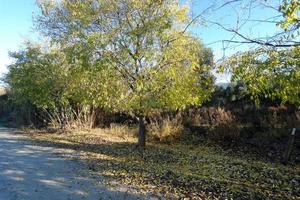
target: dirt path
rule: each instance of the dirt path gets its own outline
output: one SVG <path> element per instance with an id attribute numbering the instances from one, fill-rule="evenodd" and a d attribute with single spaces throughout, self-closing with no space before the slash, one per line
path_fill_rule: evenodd
<path id="1" fill-rule="evenodd" d="M 141 199 L 134 195 L 123 192 L 113 191 L 106 188 L 100 183 L 102 178 L 98 176 L 92 176 L 85 171 L 86 167 L 84 163 L 72 160 L 62 155 L 62 150 L 50 147 L 42 147 L 26 141 L 26 137 L 14 134 L 10 129 L 0 128 L 0 200 L 79 200 L 83 200 L 87 199 L 91 200 L 110 199 Z M 70 154 L 75 152 L 69 151 L 64 151 L 63 154 Z"/>

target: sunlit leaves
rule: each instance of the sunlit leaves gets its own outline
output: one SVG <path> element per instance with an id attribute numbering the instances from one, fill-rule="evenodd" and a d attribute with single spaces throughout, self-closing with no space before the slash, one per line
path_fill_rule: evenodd
<path id="1" fill-rule="evenodd" d="M 300 1 L 298 0 L 285 0 L 283 4 L 282 4 L 279 9 L 281 13 L 282 12 L 284 16 L 284 20 L 283 21 L 279 23 L 280 27 L 284 29 L 286 31 L 291 31 L 296 30 L 300 28 L 300 18 L 299 14 L 300 10 Z M 299 35 L 299 32 L 298 33 Z"/>
<path id="2" fill-rule="evenodd" d="M 44 108 L 52 108 L 58 105 L 63 105 L 68 103 L 66 96 L 66 86 L 68 81 L 67 76 L 68 65 L 65 56 L 55 49 L 43 51 L 41 47 L 33 44 L 27 44 L 24 50 L 18 51 L 20 52 L 11 53 L 11 57 L 15 59 L 15 62 L 9 66 L 9 72 L 7 75 L 6 80 L 9 84 L 16 102 L 22 103 L 26 102 L 30 102 L 39 107 Z"/>
<path id="3" fill-rule="evenodd" d="M 246 84 L 247 88 L 254 100 L 258 103 L 261 97 L 273 98 L 281 99 L 283 103 L 288 102 L 300 106 L 300 47 L 286 50 L 266 50 L 262 49 L 250 51 L 234 57 L 231 59 L 230 64 L 233 70 L 233 81 L 241 81 Z"/>
<path id="4" fill-rule="evenodd" d="M 49 6 L 48 10 L 50 14 L 43 14 L 37 18 L 37 26 L 44 33 L 55 41 L 72 46 L 77 46 L 78 43 L 87 48 L 89 57 L 94 57 L 94 62 L 88 64 L 90 69 L 83 69 L 72 83 L 72 92 L 78 99 L 78 90 L 85 101 L 98 102 L 114 102 L 109 105 L 105 104 L 107 108 L 138 113 L 146 113 L 153 108 L 174 109 L 181 109 L 188 105 L 200 104 L 209 97 L 212 89 L 212 77 L 210 73 L 212 53 L 188 33 L 183 33 L 184 26 L 188 21 L 188 7 L 180 5 L 178 0 L 164 0 L 160 1 L 146 0 L 116 0 L 112 1 L 104 0 L 99 1 L 93 0 L 83 1 L 77 0 L 75 1 L 62 1 L 55 6 Z M 48 6 L 40 4 L 42 8 Z"/>

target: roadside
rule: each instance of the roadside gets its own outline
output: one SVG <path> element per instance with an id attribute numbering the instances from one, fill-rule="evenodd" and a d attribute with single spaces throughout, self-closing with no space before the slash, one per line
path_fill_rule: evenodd
<path id="1" fill-rule="evenodd" d="M 40 145 L 71 149 L 80 152 L 80 159 L 85 161 L 91 171 L 105 177 L 108 185 L 116 186 L 121 185 L 137 189 L 139 193 L 158 198 L 164 197 L 170 199 L 274 199 L 299 199 L 300 195 L 300 164 L 295 164 L 284 165 L 277 161 L 273 161 L 267 160 L 254 152 L 247 153 L 246 151 L 231 149 L 225 150 L 219 146 L 203 142 L 195 144 L 188 144 L 176 143 L 172 144 L 152 143 L 150 142 L 144 152 L 137 151 L 134 147 L 136 139 L 132 134 L 116 129 L 96 129 L 92 131 L 71 132 L 61 134 L 32 131 L 26 133 Z"/>
<path id="2" fill-rule="evenodd" d="M 0 200 L 38 200 L 42 199 L 47 200 L 81 200 L 120 199 L 142 199 L 137 196 L 127 191 L 117 191 L 111 188 L 107 188 L 104 184 L 104 177 L 96 174 L 88 170 L 88 166 L 83 162 L 79 160 L 73 160 L 77 157 L 77 152 L 73 150 L 64 148 L 51 147 L 47 145 L 39 145 L 31 141 L 28 137 L 19 134 L 11 129 L 4 128 L 0 128 Z"/>

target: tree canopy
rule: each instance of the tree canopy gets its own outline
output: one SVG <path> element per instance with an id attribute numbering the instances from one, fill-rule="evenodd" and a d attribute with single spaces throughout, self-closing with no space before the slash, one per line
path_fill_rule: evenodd
<path id="1" fill-rule="evenodd" d="M 242 81 L 246 86 L 253 99 L 258 103 L 261 97 L 276 98 L 280 99 L 283 103 L 287 102 L 300 106 L 300 47 L 296 47 L 291 49 L 275 50 L 264 49 L 254 50 L 234 56 L 230 61 L 233 71 L 233 81 Z"/>
<path id="2" fill-rule="evenodd" d="M 110 111 L 118 111 L 130 113 L 139 118 L 141 131 L 143 127 L 145 118 L 152 109 L 173 110 L 179 110 L 191 105 L 198 105 L 208 99 L 213 89 L 213 77 L 211 73 L 213 56 L 212 51 L 204 46 L 200 40 L 183 29 L 189 21 L 188 12 L 188 7 L 180 4 L 178 0 L 163 0 L 159 1 L 147 0 L 138 1 L 134 0 L 90 0 L 84 1 L 80 0 L 70 1 L 65 0 L 61 1 L 40 1 L 41 15 L 35 17 L 36 27 L 51 43 L 44 49 L 28 45 L 25 50 L 11 55 L 17 60 L 11 67 L 7 78 L 10 86 L 23 97 L 40 107 L 66 106 L 72 104 L 76 104 L 96 107 Z M 145 139 L 140 143 L 144 147 Z M 145 138 L 145 134 L 142 130 L 141 135 Z"/>

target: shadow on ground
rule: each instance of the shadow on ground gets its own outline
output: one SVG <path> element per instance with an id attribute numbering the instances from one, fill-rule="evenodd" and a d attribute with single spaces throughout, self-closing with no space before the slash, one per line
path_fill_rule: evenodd
<path id="1" fill-rule="evenodd" d="M 84 163 L 75 161 L 60 155 L 72 154 L 74 152 L 67 150 L 63 150 L 45 145 L 35 145 L 26 138 L 12 133 L 10 129 L 0 128 L 0 200 L 15 200 L 19 199 L 26 200 L 38 200 L 42 199 L 47 200 L 66 200 L 89 199 L 93 200 L 104 199 L 142 199 L 142 198 L 128 192 L 114 191 L 107 188 L 102 184 L 103 177 L 94 175 L 90 175 Z"/>
<path id="2" fill-rule="evenodd" d="M 288 165 L 286 166 L 276 162 L 270 162 L 259 157 L 254 157 L 250 154 L 245 154 L 240 152 L 224 151 L 223 149 L 204 144 L 192 145 L 183 145 L 181 144 L 169 145 L 149 143 L 147 147 L 143 153 L 136 150 L 133 144 L 121 139 L 117 142 L 112 142 L 104 138 L 110 136 L 96 136 L 91 133 L 86 135 L 67 135 L 47 134 L 36 137 L 38 146 L 51 147 L 76 150 L 89 155 L 84 157 L 89 169 L 100 174 L 118 181 L 126 185 L 130 185 L 135 186 L 144 191 L 149 196 L 164 195 L 168 198 L 173 197 L 166 195 L 174 194 L 179 195 L 175 197 L 185 197 L 189 198 L 200 197 L 205 199 L 210 198 L 256 199 L 297 199 L 300 193 L 299 185 L 300 181 L 300 165 Z"/>

